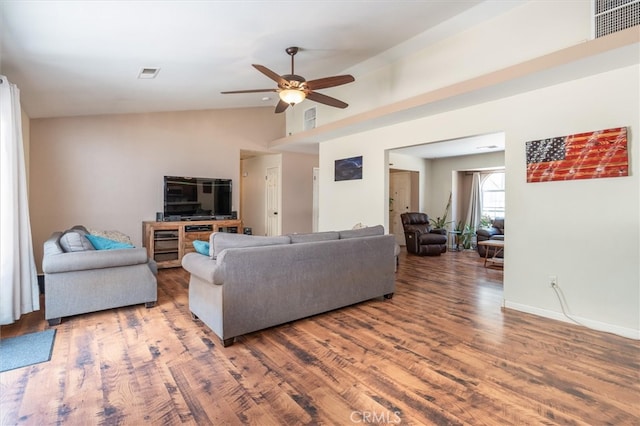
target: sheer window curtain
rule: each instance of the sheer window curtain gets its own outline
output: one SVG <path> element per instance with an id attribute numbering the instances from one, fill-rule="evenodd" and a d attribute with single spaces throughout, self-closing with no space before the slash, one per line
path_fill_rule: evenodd
<path id="1" fill-rule="evenodd" d="M 10 324 L 19 319 L 21 315 L 40 309 L 39 294 L 28 207 L 26 171 L 22 134 L 21 111 L 18 88 L 9 82 L 5 76 L 0 75 L 0 325 Z"/>
<path id="2" fill-rule="evenodd" d="M 479 172 L 474 172 L 472 178 L 472 182 L 468 207 L 467 215 L 465 223 L 470 225 L 475 230 L 477 230 L 481 221 L 482 207 L 481 180 Z"/>

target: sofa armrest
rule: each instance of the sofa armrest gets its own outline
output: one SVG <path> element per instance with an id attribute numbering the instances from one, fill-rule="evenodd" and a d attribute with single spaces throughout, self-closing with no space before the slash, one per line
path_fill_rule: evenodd
<path id="1" fill-rule="evenodd" d="M 405 234 L 405 240 L 407 252 L 414 254 L 417 254 L 419 251 L 419 242 L 420 232 L 416 230 L 407 230 L 403 233 Z"/>
<path id="2" fill-rule="evenodd" d="M 183 256 L 182 261 L 182 265 L 185 270 L 191 274 L 196 276 L 204 281 L 214 284 L 222 284 L 222 278 L 220 273 L 216 274 L 219 269 L 217 265 L 217 261 L 198 253 L 192 252 Z M 223 257 L 223 255 L 219 257 Z"/>
<path id="3" fill-rule="evenodd" d="M 128 249 L 108 250 L 92 250 L 48 255 L 43 258 L 43 272 L 47 274 L 96 269 L 101 269 L 115 267 L 127 266 L 139 264 L 144 264 L 149 262 L 145 248 L 128 248 Z"/>
<path id="4" fill-rule="evenodd" d="M 438 228 L 437 229 L 433 229 L 429 230 L 429 233 L 432 234 L 436 234 L 445 235 L 447 234 L 447 230 L 446 229 Z"/>
<path id="5" fill-rule="evenodd" d="M 500 234 L 500 232 L 497 228 L 493 227 L 489 227 L 491 228 L 481 228 L 476 231 L 476 235 L 478 236 L 480 241 L 490 239 L 492 236 Z"/>

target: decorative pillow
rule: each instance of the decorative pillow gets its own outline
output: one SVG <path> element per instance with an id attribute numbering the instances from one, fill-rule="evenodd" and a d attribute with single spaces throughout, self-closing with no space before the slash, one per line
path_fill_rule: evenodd
<path id="1" fill-rule="evenodd" d="M 212 245 L 212 249 L 210 255 L 214 260 L 224 250 L 228 248 L 239 248 L 256 247 L 273 245 L 290 244 L 291 240 L 289 236 L 258 236 L 232 233 L 216 232 L 211 235 L 210 240 Z"/>
<path id="2" fill-rule="evenodd" d="M 197 253 L 199 253 L 206 256 L 209 256 L 210 252 L 210 245 L 208 242 L 199 240 L 195 240 L 194 242 L 193 240 L 193 245 Z"/>
<path id="3" fill-rule="evenodd" d="M 119 231 L 113 230 L 97 230 L 91 229 L 88 233 L 92 235 L 98 236 L 123 243 L 129 244 L 133 245 L 133 244 L 129 236 Z"/>
<path id="4" fill-rule="evenodd" d="M 86 237 L 91 243 L 95 249 L 100 250 L 111 250 L 116 249 L 135 248 L 132 244 L 111 240 L 97 235 L 87 234 Z"/>
<path id="5" fill-rule="evenodd" d="M 60 237 L 59 243 L 62 248 L 65 252 L 77 252 L 81 251 L 94 250 L 94 247 L 86 237 L 86 233 L 80 229 L 76 228 L 65 231 Z"/>
<path id="6" fill-rule="evenodd" d="M 363 237 L 380 235 L 384 235 L 384 228 L 381 224 L 376 226 L 368 227 L 356 229 L 340 231 L 340 239 L 355 238 Z"/>
<path id="7" fill-rule="evenodd" d="M 327 232 L 322 232 L 299 234 L 290 234 L 289 236 L 291 239 L 291 243 L 298 243 L 313 242 L 322 241 L 335 240 L 339 239 L 339 233 L 334 231 L 325 231 Z"/>

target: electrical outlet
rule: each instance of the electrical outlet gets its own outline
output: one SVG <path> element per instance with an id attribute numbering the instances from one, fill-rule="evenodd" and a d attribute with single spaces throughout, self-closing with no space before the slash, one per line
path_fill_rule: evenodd
<path id="1" fill-rule="evenodd" d="M 552 288 L 557 286 L 557 276 L 555 275 L 550 275 L 549 278 L 549 286 Z"/>

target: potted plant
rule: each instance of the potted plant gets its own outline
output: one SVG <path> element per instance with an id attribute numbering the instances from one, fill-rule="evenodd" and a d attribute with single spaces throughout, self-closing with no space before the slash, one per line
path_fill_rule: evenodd
<path id="1" fill-rule="evenodd" d="M 464 221 L 459 221 L 456 225 L 455 229 L 456 233 L 456 246 L 460 245 L 465 249 L 471 248 L 472 242 L 473 237 L 475 233 L 475 229 L 471 225 L 462 223 Z"/>
<path id="2" fill-rule="evenodd" d="M 448 216 L 451 203 L 452 196 L 450 192 L 449 198 L 444 212 L 443 217 L 438 217 L 435 219 L 429 219 L 431 224 L 435 230 L 441 230 L 443 234 L 446 234 L 446 228 L 450 221 L 447 221 L 447 216 Z"/>

